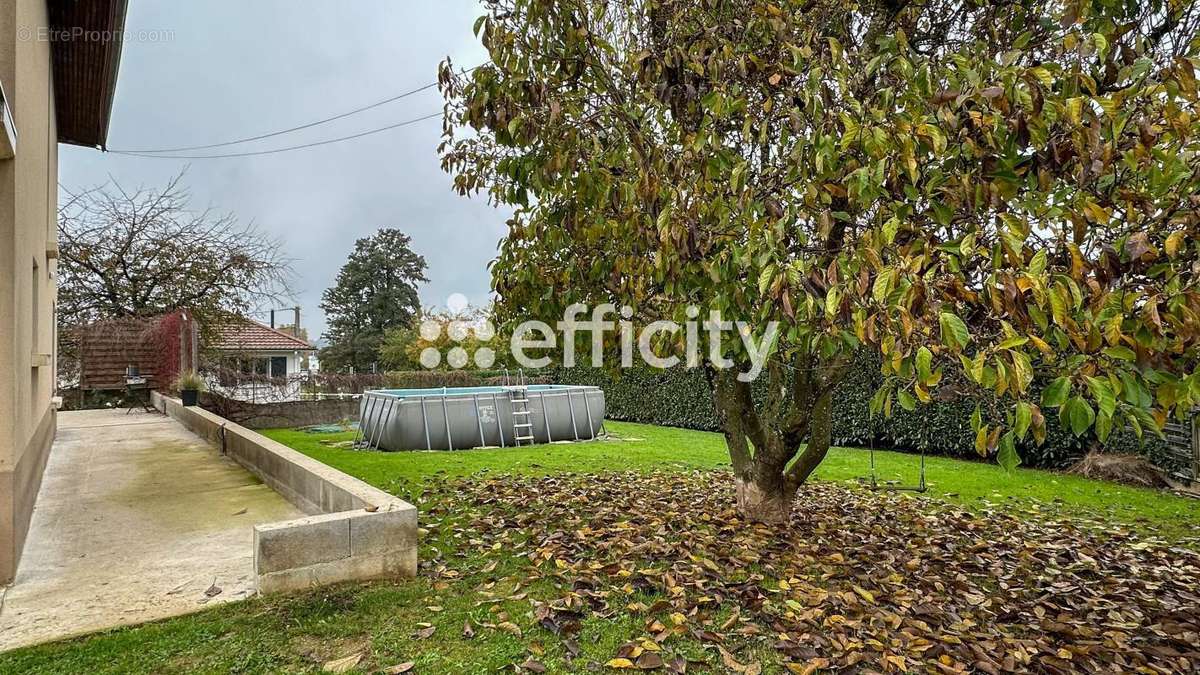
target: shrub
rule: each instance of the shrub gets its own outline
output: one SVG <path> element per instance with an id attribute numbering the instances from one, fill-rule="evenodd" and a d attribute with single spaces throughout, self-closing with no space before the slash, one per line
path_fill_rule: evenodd
<path id="1" fill-rule="evenodd" d="M 183 371 L 176 379 L 174 383 L 174 388 L 178 391 L 192 390 L 199 391 L 204 391 L 206 388 L 206 382 L 201 376 L 194 371 Z"/>

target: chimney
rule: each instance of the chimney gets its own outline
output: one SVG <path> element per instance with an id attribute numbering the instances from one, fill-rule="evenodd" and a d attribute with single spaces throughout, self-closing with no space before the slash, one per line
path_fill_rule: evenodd
<path id="1" fill-rule="evenodd" d="M 300 313 L 301 309 L 300 306 L 294 306 L 294 314 L 293 333 L 295 337 L 299 338 L 301 333 L 300 324 Z"/>

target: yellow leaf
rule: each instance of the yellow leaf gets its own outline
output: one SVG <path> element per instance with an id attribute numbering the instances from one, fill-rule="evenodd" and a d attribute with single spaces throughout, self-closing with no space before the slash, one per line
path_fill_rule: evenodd
<path id="1" fill-rule="evenodd" d="M 874 595 L 870 592 L 860 587 L 856 586 L 852 586 L 852 590 L 869 603 L 873 604 L 875 603 L 875 599 Z"/>
<path id="2" fill-rule="evenodd" d="M 1165 246 L 1168 256 L 1173 257 L 1178 253 L 1184 241 L 1185 236 L 1183 231 L 1175 231 L 1166 240 Z"/>
<path id="3" fill-rule="evenodd" d="M 819 670 L 828 668 L 829 664 L 829 659 L 819 657 L 809 660 L 806 664 L 790 663 L 786 663 L 785 666 L 789 672 L 799 675 L 811 675 Z"/>
<path id="4" fill-rule="evenodd" d="M 676 625 L 681 625 L 686 623 L 687 619 L 683 614 L 678 612 L 674 612 L 669 615 L 672 622 Z"/>
<path id="5" fill-rule="evenodd" d="M 985 424 L 980 426 L 976 436 L 975 445 L 976 452 L 981 456 L 986 456 L 988 453 L 988 425 Z"/>
<path id="6" fill-rule="evenodd" d="M 620 669 L 632 669 L 636 667 L 631 660 L 624 658 L 614 658 L 604 664 L 609 668 Z"/>

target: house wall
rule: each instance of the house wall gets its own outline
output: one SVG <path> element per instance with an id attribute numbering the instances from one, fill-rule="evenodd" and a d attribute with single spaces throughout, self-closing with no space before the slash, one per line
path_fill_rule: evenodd
<path id="1" fill-rule="evenodd" d="M 307 370 L 307 353 L 293 350 L 261 351 L 247 351 L 234 353 L 227 358 L 244 360 L 269 359 L 276 357 L 287 357 L 287 376 L 298 375 L 302 370 Z"/>
<path id="2" fill-rule="evenodd" d="M 18 134 L 15 158 L 0 160 L 0 584 L 12 580 L 28 529 L 28 525 L 55 430 L 55 413 L 50 401 L 54 387 L 55 262 L 47 252 L 56 242 L 57 150 L 49 42 L 36 39 L 37 29 L 48 24 L 45 0 L 5 0 L 0 3 L 0 78 L 9 101 Z"/>

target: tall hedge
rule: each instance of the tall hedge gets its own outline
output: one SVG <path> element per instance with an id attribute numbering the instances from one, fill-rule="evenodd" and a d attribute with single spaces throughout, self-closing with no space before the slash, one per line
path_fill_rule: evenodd
<path id="1" fill-rule="evenodd" d="M 879 385 L 879 367 L 870 356 L 863 355 L 834 393 L 833 432 L 835 444 L 866 447 L 873 439 L 877 447 L 913 451 L 922 449 L 931 454 L 959 457 L 975 457 L 974 437 L 969 420 L 983 392 L 961 390 L 958 395 L 907 411 L 895 405 L 892 417 L 871 419 L 867 405 Z M 595 385 L 602 388 L 606 396 L 606 416 L 612 419 L 719 432 L 719 425 L 703 370 L 676 368 L 665 370 L 637 368 L 615 372 L 585 367 L 556 370 L 549 374 L 550 381 L 563 384 Z M 1041 447 L 1030 441 L 1018 448 L 1026 465 L 1047 467 L 1061 467 L 1076 460 L 1098 443 L 1094 437 L 1077 437 L 1060 425 L 1056 415 L 1047 415 L 1047 439 Z M 1144 444 L 1129 432 L 1113 433 L 1105 447 L 1109 451 L 1158 454 L 1162 442 L 1148 437 Z M 756 398 L 765 395 L 766 377 L 756 381 Z"/>
<path id="2" fill-rule="evenodd" d="M 863 354 L 834 393 L 833 432 L 835 444 L 865 447 L 874 440 L 876 447 L 928 453 L 954 457 L 975 457 L 974 436 L 969 420 L 976 405 L 987 394 L 968 388 L 953 396 L 907 411 L 895 405 L 892 417 L 871 419 L 867 404 L 880 384 L 878 362 Z M 719 425 L 703 370 L 681 368 L 661 370 L 646 367 L 617 371 L 586 367 L 551 369 L 525 375 L 527 382 L 601 386 L 606 395 L 606 416 L 610 419 L 719 432 Z M 1025 465 L 1059 468 L 1076 460 L 1098 443 L 1093 436 L 1077 437 L 1060 425 L 1055 415 L 1047 415 L 1047 440 L 1041 447 L 1030 441 L 1018 447 Z M 504 371 L 398 371 L 386 373 L 387 386 L 397 388 L 498 385 L 506 382 Z M 1163 455 L 1163 442 L 1150 437 L 1143 443 L 1127 431 L 1111 434 L 1105 450 L 1149 454 L 1153 460 Z M 755 398 L 765 397 L 766 377 L 755 383 Z M 509 373 L 507 382 L 517 380 L 515 373 Z M 943 385 L 946 392 L 955 388 Z"/>

